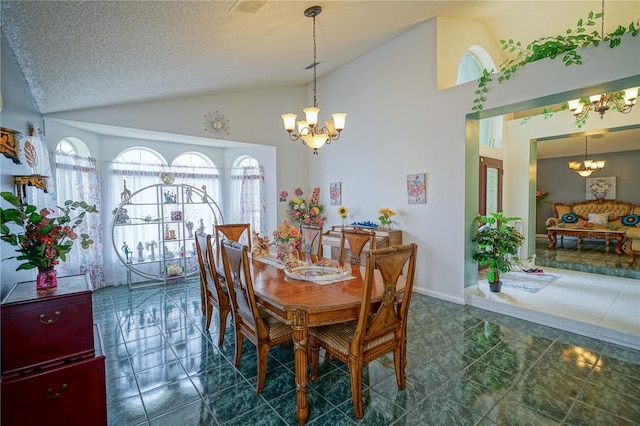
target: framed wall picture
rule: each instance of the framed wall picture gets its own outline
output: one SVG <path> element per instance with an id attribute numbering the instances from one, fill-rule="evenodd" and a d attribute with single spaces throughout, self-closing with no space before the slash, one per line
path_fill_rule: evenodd
<path id="1" fill-rule="evenodd" d="M 426 173 L 420 173 L 416 174 L 407 175 L 406 181 L 407 187 L 407 196 L 408 204 L 426 204 Z"/>
<path id="2" fill-rule="evenodd" d="M 586 200 L 603 199 L 616 199 L 616 176 L 612 177 L 604 177 L 586 178 Z"/>
<path id="3" fill-rule="evenodd" d="M 342 201 L 341 192 L 341 182 L 334 182 L 330 183 L 330 204 L 333 205 L 341 205 Z"/>

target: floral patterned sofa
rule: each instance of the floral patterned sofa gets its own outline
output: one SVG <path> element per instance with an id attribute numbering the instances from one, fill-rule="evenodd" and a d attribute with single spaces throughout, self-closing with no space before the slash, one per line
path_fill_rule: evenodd
<path id="1" fill-rule="evenodd" d="M 640 217 L 640 206 L 625 202 L 612 200 L 600 199 L 595 199 L 568 204 L 562 203 L 553 203 L 553 209 L 555 216 L 547 219 L 545 223 L 549 227 L 555 227 L 562 223 L 569 224 L 573 224 L 579 227 L 591 223 L 596 226 L 603 226 L 613 228 L 620 228 L 624 226 L 635 227 L 639 227 Z"/>
<path id="2" fill-rule="evenodd" d="M 553 203 L 554 216 L 546 220 L 547 227 L 584 228 L 585 232 L 591 229 L 596 229 L 608 228 L 614 230 L 624 231 L 624 241 L 622 249 L 618 254 L 626 253 L 629 257 L 628 261 L 630 265 L 635 261 L 636 255 L 640 253 L 640 206 L 629 203 L 612 200 L 597 199 L 578 202 L 572 204 L 558 203 Z"/>

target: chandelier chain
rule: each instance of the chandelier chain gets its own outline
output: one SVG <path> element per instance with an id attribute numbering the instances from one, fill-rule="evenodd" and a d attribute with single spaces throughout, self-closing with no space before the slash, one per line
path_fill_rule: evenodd
<path id="1" fill-rule="evenodd" d="M 604 40 L 605 36 L 604 27 L 604 21 L 605 17 L 604 12 L 604 0 L 602 0 L 602 8 L 601 13 L 602 11 L 601 24 L 601 40 Z"/>
<path id="2" fill-rule="evenodd" d="M 317 102 L 316 89 L 317 91 L 317 78 L 316 69 L 317 65 L 316 54 L 317 49 L 316 40 L 316 17 L 314 13 L 313 18 L 313 87 L 314 103 L 314 107 L 318 107 Z"/>

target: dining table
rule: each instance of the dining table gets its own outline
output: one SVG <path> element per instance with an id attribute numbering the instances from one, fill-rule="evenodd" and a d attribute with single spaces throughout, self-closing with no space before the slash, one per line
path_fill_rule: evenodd
<path id="1" fill-rule="evenodd" d="M 282 267 L 272 258 L 251 257 L 251 268 L 254 290 L 257 301 L 264 311 L 292 327 L 293 339 L 297 418 L 301 426 L 305 424 L 309 414 L 307 398 L 308 379 L 307 372 L 309 343 L 308 336 L 308 328 L 330 324 L 357 320 L 362 299 L 365 274 L 365 267 L 345 264 L 334 260 L 312 256 L 305 259 L 313 265 L 331 265 L 351 268 L 351 273 L 337 282 L 327 283 L 326 281 L 321 283 L 297 279 L 287 275 Z M 384 285 L 382 277 L 378 270 L 374 270 L 374 281 L 372 291 L 372 312 L 376 310 L 383 297 Z M 401 276 L 401 282 L 397 283 L 398 297 L 401 297 L 405 283 Z"/>

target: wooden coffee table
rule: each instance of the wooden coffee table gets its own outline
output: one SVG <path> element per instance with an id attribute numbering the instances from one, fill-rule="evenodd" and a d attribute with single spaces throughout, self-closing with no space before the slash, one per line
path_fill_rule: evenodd
<path id="1" fill-rule="evenodd" d="M 609 253 L 610 239 L 616 239 L 616 252 L 619 256 L 623 253 L 622 248 L 622 244 L 624 237 L 625 231 L 624 229 L 614 230 L 607 228 L 580 228 L 573 226 L 575 227 L 551 227 L 547 228 L 548 232 L 548 236 L 550 243 L 548 246 L 549 249 L 555 249 L 557 242 L 557 237 L 560 236 L 562 242 L 562 237 L 566 236 L 577 237 L 577 249 L 580 250 L 582 241 L 582 238 L 600 239 L 604 239 L 606 243 L 606 252 Z"/>

